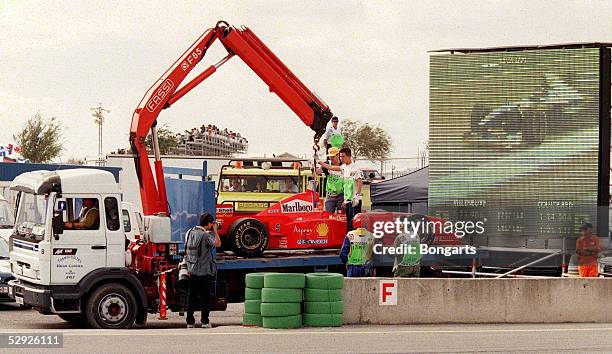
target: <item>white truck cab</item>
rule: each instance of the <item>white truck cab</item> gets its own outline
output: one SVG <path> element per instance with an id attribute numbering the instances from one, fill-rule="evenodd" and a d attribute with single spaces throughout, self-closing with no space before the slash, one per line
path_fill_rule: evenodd
<path id="1" fill-rule="evenodd" d="M 17 201 L 18 208 L 13 232 L 10 238 L 10 267 L 16 279 L 10 283 L 13 296 L 18 303 L 29 305 L 46 314 L 56 314 L 70 322 L 87 322 L 96 328 L 123 328 L 146 321 L 147 301 L 144 290 L 134 273 L 126 267 L 126 237 L 134 237 L 138 234 L 142 235 L 142 221 L 131 204 L 121 204 L 121 192 L 111 172 L 93 169 L 74 169 L 54 171 L 36 171 L 19 175 L 9 187 L 18 192 Z M 126 236 L 127 225 L 129 230 Z"/>

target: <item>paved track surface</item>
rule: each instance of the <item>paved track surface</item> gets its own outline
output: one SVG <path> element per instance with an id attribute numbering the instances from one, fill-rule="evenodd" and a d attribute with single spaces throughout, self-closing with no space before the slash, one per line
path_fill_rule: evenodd
<path id="1" fill-rule="evenodd" d="M 0 304 L 0 333 L 60 332 L 64 334 L 64 352 L 77 353 L 177 353 L 216 352 L 223 353 L 244 352 L 313 353 L 318 352 L 351 353 L 382 352 L 396 353 L 403 352 L 546 352 L 612 352 L 612 324 L 536 324 L 436 325 L 380 326 L 369 325 L 334 328 L 306 328 L 295 330 L 272 330 L 257 328 L 240 327 L 242 308 L 241 304 L 232 304 L 228 311 L 212 313 L 213 329 L 184 329 L 184 318 L 171 313 L 168 321 L 159 321 L 150 316 L 146 328 L 118 331 L 108 331 L 76 328 L 54 316 L 43 316 L 32 310 L 20 310 L 15 305 Z M 54 349 L 25 350 L 21 352 L 60 352 Z"/>

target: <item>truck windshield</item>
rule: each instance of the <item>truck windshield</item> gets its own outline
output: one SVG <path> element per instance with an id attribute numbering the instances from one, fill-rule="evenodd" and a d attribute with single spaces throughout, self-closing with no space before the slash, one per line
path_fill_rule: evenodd
<path id="1" fill-rule="evenodd" d="M 241 192 L 264 193 L 299 193 L 302 189 L 301 179 L 297 176 L 239 176 L 222 176 L 220 183 L 221 185 L 220 190 L 224 192 Z"/>
<path id="2" fill-rule="evenodd" d="M 13 227 L 14 223 L 14 219 L 13 212 L 8 201 L 2 200 L 0 200 L 0 229 L 9 229 Z"/>
<path id="3" fill-rule="evenodd" d="M 47 205 L 47 196 L 43 195 L 38 195 L 23 193 L 20 200 L 20 205 L 19 212 L 17 217 L 16 226 L 17 231 L 21 234 L 28 234 L 42 237 L 44 234 L 44 228 Z"/>

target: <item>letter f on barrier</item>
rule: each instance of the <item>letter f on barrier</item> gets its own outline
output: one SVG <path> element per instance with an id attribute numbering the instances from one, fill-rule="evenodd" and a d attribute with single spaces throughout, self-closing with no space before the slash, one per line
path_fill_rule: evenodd
<path id="1" fill-rule="evenodd" d="M 397 301 L 398 295 L 397 297 L 398 285 L 397 280 L 381 280 L 380 284 L 379 305 L 397 305 Z"/>
<path id="2" fill-rule="evenodd" d="M 382 302 L 385 303 L 387 302 L 387 297 L 392 295 L 393 293 L 387 289 L 392 288 L 394 288 L 394 283 L 383 283 L 382 296 Z"/>

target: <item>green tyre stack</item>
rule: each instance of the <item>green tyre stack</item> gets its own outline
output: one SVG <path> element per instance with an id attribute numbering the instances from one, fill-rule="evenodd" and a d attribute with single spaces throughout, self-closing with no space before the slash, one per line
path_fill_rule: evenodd
<path id="1" fill-rule="evenodd" d="M 269 273 L 264 276 L 263 287 L 261 294 L 261 299 L 260 312 L 262 319 L 262 324 L 264 328 L 275 328 L 280 329 L 297 328 L 301 327 L 303 322 L 302 311 L 303 289 L 305 285 L 305 279 L 304 274 L 298 273 Z"/>
<path id="2" fill-rule="evenodd" d="M 343 310 L 342 291 L 344 279 L 342 274 L 334 273 L 310 273 L 305 275 L 306 281 L 306 287 L 304 290 L 304 304 L 303 325 L 310 327 L 333 327 L 342 326 L 343 320 Z"/>
<path id="3" fill-rule="evenodd" d="M 243 326 L 257 326 L 261 327 L 263 325 L 260 310 L 264 275 L 270 273 L 251 273 L 246 275 L 245 280 L 246 287 L 245 290 L 245 300 L 244 305 Z"/>

